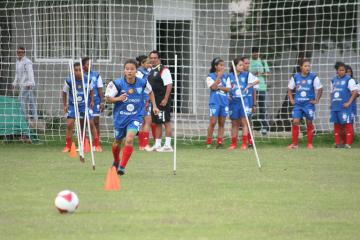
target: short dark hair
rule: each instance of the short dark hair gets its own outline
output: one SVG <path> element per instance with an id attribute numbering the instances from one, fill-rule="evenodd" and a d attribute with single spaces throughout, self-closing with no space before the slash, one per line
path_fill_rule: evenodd
<path id="1" fill-rule="evenodd" d="M 141 55 L 137 57 L 136 58 L 137 62 L 138 60 L 138 64 L 139 66 L 145 62 L 148 58 L 149 57 L 145 55 Z"/>
<path id="2" fill-rule="evenodd" d="M 215 57 L 211 62 L 211 67 L 209 71 L 211 73 L 217 72 L 216 71 L 216 66 L 220 63 L 225 61 L 219 57 Z"/>
<path id="3" fill-rule="evenodd" d="M 344 62 L 337 62 L 335 68 L 337 71 L 340 67 L 344 67 L 345 70 L 347 70 L 346 65 Z"/>
<path id="4" fill-rule="evenodd" d="M 25 54 L 25 47 L 23 46 L 19 46 L 18 45 L 17 50 L 21 50 L 24 51 Z"/>
<path id="5" fill-rule="evenodd" d="M 80 63 L 78 62 L 74 63 L 73 66 L 74 68 L 79 66 L 80 68 Z"/>
<path id="6" fill-rule="evenodd" d="M 345 65 L 346 72 L 347 71 L 349 71 L 350 69 L 351 73 L 350 75 L 353 79 L 353 70 L 351 66 L 349 65 Z"/>
<path id="7" fill-rule="evenodd" d="M 240 57 L 238 57 L 233 60 L 235 67 L 236 67 L 239 62 L 242 61 Z M 230 63 L 229 68 L 229 72 L 234 72 L 234 70 L 232 64 L 233 63 Z"/>
<path id="8" fill-rule="evenodd" d="M 246 59 L 250 59 L 246 56 L 243 56 L 239 58 L 241 59 L 239 60 L 244 61 Z"/>
<path id="9" fill-rule="evenodd" d="M 299 60 L 299 64 L 298 64 L 300 68 L 304 63 L 309 62 L 310 64 L 311 61 L 310 60 L 306 58 L 303 58 Z"/>
<path id="10" fill-rule="evenodd" d="M 252 47 L 252 51 L 250 52 L 254 53 L 257 52 L 255 53 L 259 53 L 259 47 Z"/>
<path id="11" fill-rule="evenodd" d="M 124 63 L 124 69 L 127 64 L 133 64 L 137 69 L 138 66 L 136 60 L 132 59 L 127 59 Z"/>
<path id="12" fill-rule="evenodd" d="M 153 50 L 149 53 L 149 57 L 151 54 L 157 54 L 158 58 L 160 58 L 160 54 L 159 51 L 155 50 Z"/>
<path id="13" fill-rule="evenodd" d="M 89 57 L 86 57 L 82 58 L 82 64 L 83 66 L 91 59 Z"/>

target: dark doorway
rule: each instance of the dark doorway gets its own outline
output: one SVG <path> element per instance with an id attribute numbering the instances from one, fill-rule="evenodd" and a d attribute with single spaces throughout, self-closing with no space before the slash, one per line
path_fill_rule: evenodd
<path id="1" fill-rule="evenodd" d="M 190 93 L 191 93 L 190 89 L 191 63 L 192 65 L 191 56 L 191 21 L 175 20 L 158 20 L 156 23 L 156 49 L 160 52 L 163 64 L 169 67 L 169 69 L 172 74 L 174 81 L 175 65 L 175 53 L 178 57 L 177 68 L 177 87 L 178 85 L 177 94 L 177 113 L 189 113 L 191 105 L 190 102 L 191 98 Z M 174 96 L 172 93 L 172 102 L 174 105 Z"/>

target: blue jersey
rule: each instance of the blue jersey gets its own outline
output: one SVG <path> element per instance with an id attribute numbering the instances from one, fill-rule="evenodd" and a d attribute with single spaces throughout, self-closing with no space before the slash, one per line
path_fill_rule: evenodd
<path id="1" fill-rule="evenodd" d="M 137 77 L 142 79 L 146 79 L 146 81 L 149 74 L 149 72 L 146 68 L 142 67 L 139 67 L 137 70 L 136 78 Z M 149 96 L 148 94 L 144 92 L 144 101 L 148 101 L 149 100 Z"/>
<path id="2" fill-rule="evenodd" d="M 240 102 L 240 91 L 241 89 L 241 93 L 242 93 L 244 98 L 246 98 L 246 93 L 243 92 L 246 87 L 247 87 L 248 83 L 248 78 L 249 72 L 241 72 L 238 76 L 239 83 L 240 87 L 240 89 L 239 88 L 237 83 L 236 80 L 235 76 L 233 72 L 232 71 L 229 75 L 229 77 L 231 85 L 230 95 L 233 100 L 239 100 Z"/>
<path id="3" fill-rule="evenodd" d="M 79 112 L 85 112 L 85 92 L 86 92 L 89 85 L 87 83 L 87 77 L 84 81 L 85 89 L 83 89 L 82 80 L 75 80 L 75 82 L 77 93 L 77 97 Z M 67 78 L 66 80 L 66 84 L 69 90 L 68 93 L 69 94 L 68 99 L 68 103 L 69 107 L 74 106 L 74 98 L 72 90 L 72 87 L 71 78 Z M 88 101 L 88 105 L 89 107 L 90 99 L 90 90 L 89 88 Z M 91 81 L 90 79 L 90 83 L 91 85 Z"/>
<path id="4" fill-rule="evenodd" d="M 357 115 L 357 98 L 355 98 L 350 106 L 353 114 L 354 114 L 355 118 Z M 358 85 L 357 79 L 356 81 L 354 78 L 355 83 Z"/>
<path id="5" fill-rule="evenodd" d="M 134 84 L 129 84 L 123 77 L 112 81 L 117 90 L 117 95 L 114 97 L 117 97 L 125 93 L 129 94 L 127 98 L 124 102 L 116 102 L 114 107 L 113 114 L 113 121 L 114 127 L 118 129 L 127 127 L 127 125 L 134 121 L 139 121 L 137 122 L 142 123 L 144 115 L 145 104 L 144 103 L 143 97 L 147 82 L 147 80 L 145 79 L 136 78 Z"/>
<path id="6" fill-rule="evenodd" d="M 223 91 L 219 89 L 215 90 L 210 89 L 210 92 L 209 105 L 211 105 L 228 106 L 229 102 L 228 96 L 229 97 L 228 93 Z M 231 87 L 230 84 L 230 82 L 226 74 L 224 74 L 221 79 L 221 81 L 218 86 L 229 88 Z M 214 81 L 215 81 L 217 76 L 216 73 L 209 73 L 208 78 L 210 78 Z"/>
<path id="7" fill-rule="evenodd" d="M 306 77 L 302 76 L 301 73 L 295 73 L 293 76 L 295 83 L 295 104 L 304 105 L 308 104 L 311 100 L 315 100 L 315 94 L 314 81 L 316 77 L 315 73 L 310 72 Z"/>
<path id="8" fill-rule="evenodd" d="M 101 100 L 99 95 L 98 82 L 100 77 L 99 73 L 98 73 L 94 71 L 90 71 L 90 78 L 92 83 L 94 95 L 94 100 L 95 106 L 101 103 Z M 84 80 L 87 80 L 88 76 L 87 77 L 87 72 L 84 72 Z"/>
<path id="9" fill-rule="evenodd" d="M 339 111 L 344 110 L 343 104 L 347 102 L 351 97 L 351 92 L 348 87 L 348 83 L 351 78 L 349 75 L 345 75 L 344 77 L 340 78 L 337 76 L 333 78 L 331 82 L 332 82 L 331 103 L 331 110 L 334 111 Z M 350 108 L 352 107 L 351 105 Z"/>

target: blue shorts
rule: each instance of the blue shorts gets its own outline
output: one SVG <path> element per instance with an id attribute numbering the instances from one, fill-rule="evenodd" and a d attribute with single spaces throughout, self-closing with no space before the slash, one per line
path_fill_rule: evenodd
<path id="1" fill-rule="evenodd" d="M 93 112 L 93 116 L 95 117 L 96 116 L 100 116 L 101 111 L 100 110 L 100 102 L 99 104 L 95 103 L 93 110 L 92 108 Z"/>
<path id="2" fill-rule="evenodd" d="M 120 140 L 127 136 L 126 135 L 128 131 L 133 131 L 137 133 L 140 129 L 142 125 L 142 122 L 136 121 L 138 120 L 134 120 L 127 124 L 127 126 L 123 128 L 115 128 L 114 131 L 114 136 L 115 140 L 119 141 Z"/>
<path id="3" fill-rule="evenodd" d="M 226 117 L 228 116 L 229 108 L 228 106 L 224 106 L 216 105 L 211 104 L 210 106 L 209 104 L 209 111 L 210 117 Z"/>
<path id="4" fill-rule="evenodd" d="M 302 106 L 300 105 L 295 105 L 292 111 L 292 118 L 295 119 L 301 119 L 304 117 L 308 120 L 312 121 L 313 120 L 315 119 L 315 106 L 312 104 L 309 104 L 305 105 Z"/>
<path id="5" fill-rule="evenodd" d="M 68 105 L 67 118 L 74 119 L 75 119 L 75 110 L 73 105 Z M 93 114 L 93 110 L 89 108 L 88 111 L 89 119 L 93 119 L 94 115 Z M 85 112 L 85 110 L 83 110 L 79 109 L 80 118 L 84 118 Z"/>
<path id="6" fill-rule="evenodd" d="M 229 107 L 229 111 L 230 119 L 234 120 L 242 118 L 245 118 L 245 112 L 243 108 L 242 103 L 239 101 L 234 101 L 234 100 L 230 102 Z"/>
<path id="7" fill-rule="evenodd" d="M 336 123 L 339 124 L 353 123 L 355 118 L 355 116 L 352 110 L 350 109 L 345 109 L 341 111 L 331 111 L 330 114 L 330 122 Z"/>

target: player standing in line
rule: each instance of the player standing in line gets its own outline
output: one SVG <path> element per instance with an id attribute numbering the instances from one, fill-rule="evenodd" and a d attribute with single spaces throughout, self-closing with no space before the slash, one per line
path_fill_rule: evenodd
<path id="1" fill-rule="evenodd" d="M 141 79 L 136 77 L 137 69 L 137 64 L 135 60 L 129 59 L 124 64 L 124 77 L 119 78 L 109 83 L 106 89 L 105 97 L 108 103 L 113 103 L 114 105 L 113 115 L 114 133 L 115 139 L 112 145 L 112 151 L 114 160 L 112 165 L 117 168 L 117 173 L 121 175 L 125 174 L 125 168 L 129 159 L 133 151 L 133 143 L 136 135 L 140 129 L 143 122 L 145 105 L 143 99 L 144 92 L 148 94 L 152 103 L 154 115 L 159 113 L 151 86 L 146 79 Z M 120 164 L 120 157 L 121 143 L 124 138 L 125 141 Z"/>
<path id="2" fill-rule="evenodd" d="M 149 145 L 149 134 L 152 122 L 151 115 L 151 103 L 149 103 L 149 96 L 148 94 L 144 92 L 144 96 L 145 110 L 144 121 L 142 125 L 141 129 L 138 134 L 139 150 L 143 150 L 150 151 L 152 150 L 150 146 Z M 138 66 L 136 77 L 142 79 L 147 79 L 151 65 L 149 58 L 145 55 L 141 55 L 136 58 L 138 62 Z"/>
<path id="3" fill-rule="evenodd" d="M 290 149 L 294 149 L 298 148 L 298 142 L 299 128 L 300 121 L 304 116 L 306 119 L 307 133 L 307 137 L 308 141 L 307 146 L 308 149 L 313 149 L 313 133 L 314 129 L 313 122 L 315 114 L 315 105 L 318 104 L 322 94 L 323 88 L 321 84 L 320 80 L 314 72 L 310 72 L 310 61 L 307 59 L 301 59 L 299 63 L 300 71 L 294 74 L 290 79 L 288 85 L 288 96 L 291 104 L 294 105 L 292 113 L 293 122 L 292 129 L 292 143 L 287 147 Z M 295 90 L 295 100 L 293 94 L 293 90 Z"/>
<path id="4" fill-rule="evenodd" d="M 74 63 L 74 74 L 76 87 L 79 112 L 81 120 L 81 127 L 84 123 L 85 109 L 86 109 L 85 104 L 88 104 L 88 110 L 91 132 L 93 136 L 94 140 L 94 144 L 95 148 L 99 148 L 99 140 L 94 122 L 93 120 L 92 109 L 94 105 L 93 88 L 90 78 L 90 83 L 87 82 L 87 78 L 84 80 L 85 88 L 90 87 L 88 99 L 88 103 L 85 103 L 85 97 L 84 93 L 88 90 L 83 89 L 81 69 L 80 63 Z M 73 97 L 71 77 L 66 79 L 63 89 L 62 94 L 64 113 L 67 113 L 67 118 L 66 141 L 66 145 L 62 152 L 69 152 L 71 147 L 73 131 L 75 120 L 74 95 Z M 67 98 L 67 94 L 69 94 L 68 100 Z"/>
<path id="5" fill-rule="evenodd" d="M 103 82 L 101 77 L 99 73 L 90 69 L 90 79 L 92 84 L 94 95 L 94 106 L 92 110 L 93 112 L 93 118 L 95 126 L 97 131 L 98 138 L 100 141 L 100 114 L 104 111 L 105 107 L 104 103 Z M 89 68 L 90 58 L 86 57 L 82 59 L 83 70 L 84 80 L 87 80 L 88 76 L 87 76 Z M 99 142 L 98 147 L 95 147 L 95 138 L 93 144 L 96 152 L 102 152 L 102 149 Z"/>
<path id="6" fill-rule="evenodd" d="M 252 113 L 255 113 L 257 109 L 256 108 L 257 94 L 258 84 L 257 84 L 248 89 L 247 95 L 249 103 L 249 107 L 253 110 L 250 112 L 248 112 L 248 119 L 251 127 L 252 125 Z M 259 84 L 260 80 L 258 78 L 249 71 L 250 67 L 250 61 L 248 57 L 242 57 L 241 59 L 243 62 L 244 67 L 244 71 L 245 71 L 249 72 L 249 76 L 254 76 L 258 82 Z M 249 144 L 248 146 L 252 148 L 253 146 L 252 140 L 251 137 L 250 133 L 248 130 L 247 139 Z M 252 128 L 249 130 L 253 131 Z"/>
<path id="7" fill-rule="evenodd" d="M 231 87 L 230 80 L 224 72 L 225 70 L 225 64 L 223 59 L 217 57 L 212 60 L 211 65 L 210 71 L 206 80 L 208 88 L 210 88 L 209 106 L 210 116 L 210 120 L 207 132 L 207 138 L 206 142 L 207 148 L 211 147 L 213 132 L 216 124 L 218 121 L 217 149 L 223 147 L 223 138 L 225 122 L 227 116 L 229 111 L 229 94 Z"/>
<path id="8" fill-rule="evenodd" d="M 353 109 L 352 105 L 357 96 L 358 89 L 355 80 L 351 76 L 346 73 L 346 67 L 344 63 L 337 63 L 337 76 L 332 79 L 331 84 L 331 110 L 330 121 L 334 123 L 334 133 L 335 147 L 339 148 L 343 147 L 340 145 L 341 131 L 342 127 L 345 127 L 345 132 L 346 136 L 344 148 L 351 148 L 353 137 L 353 124 L 354 118 L 353 113 Z"/>
<path id="9" fill-rule="evenodd" d="M 228 149 L 231 150 L 236 149 L 237 145 L 238 132 L 241 125 L 242 129 L 242 142 L 241 149 L 246 151 L 247 147 L 247 142 L 248 128 L 245 114 L 251 114 L 253 101 L 253 95 L 250 89 L 253 89 L 253 86 L 259 83 L 256 77 L 247 71 L 244 71 L 244 66 L 243 61 L 239 58 L 234 59 L 234 63 L 236 67 L 236 72 L 238 73 L 238 77 L 240 88 L 239 90 L 238 85 L 236 80 L 232 65 L 230 68 L 230 72 L 228 77 L 230 80 L 231 85 L 229 109 L 230 117 L 232 125 L 231 130 L 231 139 L 232 143 Z M 244 110 L 241 100 L 240 90 L 242 92 L 245 108 Z"/>

